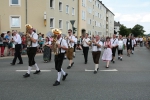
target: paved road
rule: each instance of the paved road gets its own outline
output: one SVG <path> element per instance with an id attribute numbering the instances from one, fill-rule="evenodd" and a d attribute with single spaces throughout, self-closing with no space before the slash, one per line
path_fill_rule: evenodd
<path id="1" fill-rule="evenodd" d="M 27 58 L 23 56 L 24 63 L 21 67 L 20 65 L 10 66 L 9 64 L 13 58 L 0 58 L 0 100 L 150 100 L 150 51 L 143 47 L 135 47 L 135 54 L 130 57 L 126 57 L 126 50 L 124 53 L 123 61 L 116 60 L 115 64 L 111 64 L 109 69 L 105 69 L 106 63 L 100 60 L 100 71 L 96 75 L 91 72 L 94 68 L 94 64 L 92 58 L 91 52 L 89 52 L 89 62 L 85 66 L 83 58 L 82 51 L 77 51 L 77 55 L 74 60 L 75 64 L 72 69 L 66 69 L 68 64 L 68 60 L 64 60 L 63 68 L 69 75 L 64 83 L 62 81 L 60 86 L 54 87 L 52 86 L 57 77 L 57 73 L 54 68 L 54 60 L 49 63 L 43 63 L 41 54 L 36 56 L 36 60 L 41 70 L 52 70 L 49 72 L 43 72 L 38 75 L 34 75 L 31 73 L 31 78 L 23 78 L 22 76 L 26 72 L 18 72 L 15 70 L 27 70 Z M 111 70 L 109 71 L 103 71 L 105 70 Z"/>

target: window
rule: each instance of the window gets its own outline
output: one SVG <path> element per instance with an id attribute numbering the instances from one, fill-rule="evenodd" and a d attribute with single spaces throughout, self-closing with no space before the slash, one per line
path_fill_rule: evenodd
<path id="1" fill-rule="evenodd" d="M 62 24 L 63 26 L 62 21 L 62 20 L 59 20 L 59 28 L 62 29 Z"/>
<path id="2" fill-rule="evenodd" d="M 69 5 L 66 5 L 66 13 L 69 14 Z"/>
<path id="3" fill-rule="evenodd" d="M 20 2 L 22 1 L 18 0 L 9 0 L 9 4 L 12 5 L 20 5 Z"/>
<path id="4" fill-rule="evenodd" d="M 86 0 L 82 0 L 82 6 L 85 7 L 86 5 Z"/>
<path id="5" fill-rule="evenodd" d="M 82 11 L 82 20 L 86 20 L 86 15 L 85 11 Z"/>
<path id="6" fill-rule="evenodd" d="M 54 28 L 54 18 L 50 18 L 50 28 Z"/>
<path id="7" fill-rule="evenodd" d="M 54 8 L 54 0 L 50 0 L 50 7 L 53 8 Z"/>
<path id="8" fill-rule="evenodd" d="M 59 2 L 59 11 L 62 11 L 62 2 Z"/>
<path id="9" fill-rule="evenodd" d="M 72 15 L 75 15 L 75 10 L 76 9 L 72 8 Z"/>
<path id="10" fill-rule="evenodd" d="M 69 22 L 67 20 L 66 25 L 66 30 L 69 30 Z"/>
<path id="11" fill-rule="evenodd" d="M 15 27 L 20 28 L 21 28 L 21 17 L 19 16 L 10 16 L 10 27 L 13 28 L 17 28 Z"/>

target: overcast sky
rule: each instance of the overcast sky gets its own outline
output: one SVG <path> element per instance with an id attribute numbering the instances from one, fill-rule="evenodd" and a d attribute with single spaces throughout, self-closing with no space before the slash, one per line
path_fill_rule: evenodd
<path id="1" fill-rule="evenodd" d="M 139 24 L 143 26 L 145 31 L 146 31 L 145 34 L 150 34 L 150 0 L 102 0 L 103 4 L 111 10 L 115 15 L 115 21 L 119 21 L 122 25 L 123 24 L 129 28 L 133 28 L 135 26 L 133 25 Z"/>

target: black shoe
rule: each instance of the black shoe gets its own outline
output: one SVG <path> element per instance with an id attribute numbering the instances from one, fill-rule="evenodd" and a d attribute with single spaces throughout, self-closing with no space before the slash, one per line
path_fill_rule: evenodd
<path id="1" fill-rule="evenodd" d="M 84 63 L 87 64 L 87 62 Z"/>
<path id="2" fill-rule="evenodd" d="M 75 59 L 75 56 L 74 57 Z"/>
<path id="3" fill-rule="evenodd" d="M 37 74 L 41 72 L 40 69 L 38 72 L 37 70 L 32 74 Z"/>
<path id="4" fill-rule="evenodd" d="M 119 60 L 122 61 L 122 58 Z"/>
<path id="5" fill-rule="evenodd" d="M 94 71 L 94 74 L 98 73 L 96 72 L 98 71 Z"/>
<path id="6" fill-rule="evenodd" d="M 12 65 L 16 65 L 14 63 L 10 63 Z"/>
<path id="7" fill-rule="evenodd" d="M 65 80 L 68 75 L 68 73 L 65 74 L 67 75 L 63 75 L 62 81 L 66 81 Z"/>
<path id="8" fill-rule="evenodd" d="M 110 68 L 108 67 L 106 66 L 106 68 Z"/>
<path id="9" fill-rule="evenodd" d="M 100 68 L 97 68 L 97 72 L 99 69 Z"/>
<path id="10" fill-rule="evenodd" d="M 73 66 L 74 62 L 72 62 L 71 67 Z"/>
<path id="11" fill-rule="evenodd" d="M 23 74 L 24 78 L 30 77 L 30 74 L 26 73 L 24 76 Z"/>
<path id="12" fill-rule="evenodd" d="M 120 58 L 121 57 L 118 57 L 118 61 Z"/>
<path id="13" fill-rule="evenodd" d="M 113 59 L 110 61 L 113 62 Z"/>
<path id="14" fill-rule="evenodd" d="M 66 59 L 65 57 L 64 59 Z"/>
<path id="15" fill-rule="evenodd" d="M 24 64 L 20 62 L 18 63 L 16 64 Z"/>
<path id="16" fill-rule="evenodd" d="M 111 61 L 114 63 L 115 63 L 115 61 Z"/>
<path id="17" fill-rule="evenodd" d="M 68 66 L 67 69 L 70 69 L 71 67 L 72 66 Z"/>
<path id="18" fill-rule="evenodd" d="M 53 86 L 57 86 L 60 85 L 60 82 L 56 81 L 53 85 Z"/>

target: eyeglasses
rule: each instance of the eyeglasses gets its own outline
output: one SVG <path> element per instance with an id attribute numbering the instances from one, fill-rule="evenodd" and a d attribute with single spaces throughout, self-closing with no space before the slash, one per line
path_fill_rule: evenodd
<path id="1" fill-rule="evenodd" d="M 72 32 L 67 32 L 70 33 Z"/>

